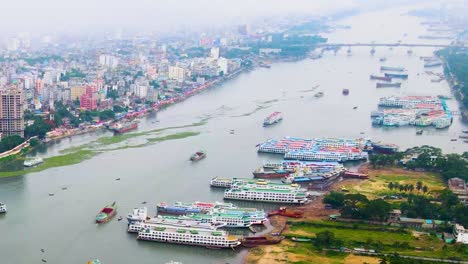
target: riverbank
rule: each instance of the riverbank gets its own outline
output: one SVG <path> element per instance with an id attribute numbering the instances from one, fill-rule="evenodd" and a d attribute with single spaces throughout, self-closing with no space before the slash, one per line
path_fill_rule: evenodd
<path id="1" fill-rule="evenodd" d="M 314 238 L 316 233 L 327 230 L 334 232 L 335 237 L 343 241 L 346 246 L 354 245 L 359 248 L 360 243 L 367 243 L 371 241 L 379 241 L 390 248 L 397 242 L 407 241 L 411 247 L 418 248 L 425 250 L 399 249 L 399 254 L 417 257 L 445 258 L 452 257 L 464 258 L 463 254 L 456 253 L 454 249 L 448 250 L 443 250 L 445 243 L 441 240 L 423 233 L 408 231 L 409 233 L 394 234 L 390 235 L 385 231 L 364 231 L 350 227 L 344 222 L 329 221 L 329 216 L 341 214 L 337 209 L 324 209 L 323 196 L 302 207 L 305 212 L 304 218 L 294 219 L 278 216 L 273 216 L 270 220 L 275 232 L 282 231 L 281 235 L 288 237 L 307 237 Z M 335 183 L 326 193 L 333 191 L 341 192 L 344 188 L 349 193 L 358 193 L 366 195 L 370 199 L 374 199 L 384 195 L 389 195 L 393 192 L 387 188 L 389 182 L 404 184 L 415 184 L 420 180 L 428 187 L 427 196 L 432 196 L 447 187 L 441 176 L 434 173 L 409 171 L 401 168 L 381 168 L 373 169 L 367 163 L 359 167 L 359 173 L 365 173 L 369 175 L 369 179 L 364 180 L 356 179 L 348 179 Z M 280 244 L 272 246 L 264 246 L 249 250 L 244 262 L 249 264 L 278 263 L 290 262 L 298 263 L 379 263 L 379 256 L 358 256 L 348 252 L 334 252 L 318 250 L 311 242 L 295 242 L 287 238 Z M 363 223 L 363 229 L 383 227 Z M 402 202 L 397 199 L 391 202 Z M 427 250 L 431 246 L 433 250 Z M 378 238 L 386 237 L 384 240 Z"/>
<path id="2" fill-rule="evenodd" d="M 196 131 L 179 131 L 169 134 L 162 134 L 163 132 L 171 130 L 178 130 L 193 127 L 191 128 L 202 126 L 206 124 L 208 117 L 198 122 L 186 125 L 169 127 L 134 133 L 130 133 L 107 137 L 101 137 L 89 143 L 78 146 L 68 148 L 61 151 L 62 155 L 45 158 L 43 163 L 37 166 L 30 168 L 22 168 L 17 170 L 0 172 L 0 178 L 5 177 L 10 177 L 19 176 L 29 173 L 42 171 L 50 168 L 67 166 L 77 164 L 93 157 L 101 153 L 131 148 L 139 148 L 166 141 L 182 139 L 199 135 L 202 132 Z M 118 144 L 133 138 L 140 138 L 145 141 L 143 143 L 133 144 L 128 143 L 124 145 Z"/>

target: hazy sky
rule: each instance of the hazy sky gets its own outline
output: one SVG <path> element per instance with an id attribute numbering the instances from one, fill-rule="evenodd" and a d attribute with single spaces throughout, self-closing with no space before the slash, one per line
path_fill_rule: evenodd
<path id="1" fill-rule="evenodd" d="M 0 6 L 0 32 L 29 31 L 61 31 L 65 29 L 71 30 L 95 28 L 140 27 L 144 28 L 161 27 L 165 28 L 180 25 L 206 25 L 210 23 L 218 23 L 223 24 L 247 21 L 253 17 L 297 13 L 312 13 L 322 14 L 332 9 L 348 7 L 354 5 L 354 0 L 3 0 Z"/>

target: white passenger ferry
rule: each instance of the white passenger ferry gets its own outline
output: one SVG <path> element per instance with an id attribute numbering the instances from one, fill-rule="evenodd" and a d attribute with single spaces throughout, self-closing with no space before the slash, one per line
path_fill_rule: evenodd
<path id="1" fill-rule="evenodd" d="M 127 231 L 130 233 L 137 233 L 143 229 L 150 228 L 156 226 L 160 226 L 162 225 L 172 227 L 195 228 L 209 230 L 215 230 L 219 228 L 223 227 L 227 225 L 226 223 L 218 222 L 212 222 L 202 221 L 202 219 L 193 219 L 185 218 L 181 216 L 180 217 L 170 216 L 156 216 L 158 217 L 151 218 L 145 221 L 139 222 L 133 222 L 128 225 Z"/>
<path id="2" fill-rule="evenodd" d="M 138 239 L 141 240 L 153 241 L 170 243 L 191 245 L 208 247 L 209 248 L 233 248 L 239 246 L 241 243 L 237 237 L 230 235 L 224 231 L 210 231 L 202 229 L 192 228 L 179 228 L 164 226 L 153 226 L 143 230 L 138 233 Z"/>
<path id="3" fill-rule="evenodd" d="M 280 190 L 276 189 L 254 188 L 242 188 L 238 189 L 229 189 L 225 191 L 224 196 L 225 199 L 242 200 L 256 201 L 263 202 L 285 203 L 298 204 L 303 204 L 308 202 L 308 194 L 309 193 L 295 190 Z"/>
<path id="4" fill-rule="evenodd" d="M 7 212 L 7 208 L 5 204 L 4 203 L 0 203 L 0 213 L 6 213 Z"/>
<path id="5" fill-rule="evenodd" d="M 127 219 L 129 223 L 134 222 L 139 222 L 147 220 L 148 214 L 148 209 L 145 207 L 141 207 L 143 208 L 135 208 L 133 209 L 133 213 L 127 215 Z"/>

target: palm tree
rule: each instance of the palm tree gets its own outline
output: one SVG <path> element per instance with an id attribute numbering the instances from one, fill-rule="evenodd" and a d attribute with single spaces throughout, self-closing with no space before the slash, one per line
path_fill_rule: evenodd
<path id="1" fill-rule="evenodd" d="M 421 191 L 422 187 L 423 187 L 423 185 L 421 181 L 418 181 L 416 184 L 416 188 L 418 192 Z"/>

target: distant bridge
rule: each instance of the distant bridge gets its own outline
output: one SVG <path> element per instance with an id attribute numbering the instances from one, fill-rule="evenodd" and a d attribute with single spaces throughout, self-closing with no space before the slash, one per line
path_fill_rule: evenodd
<path id="1" fill-rule="evenodd" d="M 456 47 L 460 48 L 467 47 L 467 46 L 460 44 L 428 44 L 420 43 L 422 44 L 414 43 L 322 43 L 315 46 L 320 47 L 329 48 L 350 47 L 430 47 L 441 48 Z"/>

